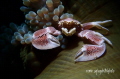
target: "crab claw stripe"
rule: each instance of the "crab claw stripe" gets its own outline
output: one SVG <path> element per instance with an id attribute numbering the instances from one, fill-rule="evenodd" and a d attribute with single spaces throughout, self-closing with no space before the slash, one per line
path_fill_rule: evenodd
<path id="1" fill-rule="evenodd" d="M 33 35 L 33 38 L 35 38 L 39 36 L 43 36 L 41 35 L 48 33 L 55 35 L 60 35 L 61 33 L 61 32 L 57 30 L 53 27 L 46 27 L 48 28 L 37 30 L 39 31 L 35 31 Z"/>
<path id="2" fill-rule="evenodd" d="M 94 60 L 95 59 L 99 57 L 104 54 L 106 47 L 104 43 L 100 45 L 83 45 L 83 46 L 78 52 L 75 57 L 75 62 L 84 61 Z"/>
<path id="3" fill-rule="evenodd" d="M 41 36 L 32 40 L 32 44 L 35 48 L 43 50 L 50 49 L 60 46 L 60 42 L 53 36 L 48 33 L 46 34 L 44 34 Z"/>
<path id="4" fill-rule="evenodd" d="M 104 41 L 105 41 L 112 46 L 112 43 L 106 38 L 101 34 L 97 32 L 89 30 L 83 30 L 85 31 L 81 31 L 78 35 L 78 37 L 81 37 L 86 39 L 92 43 L 93 44 L 95 45 L 88 44 L 84 45 L 83 46 L 80 50 L 80 52 L 79 50 L 75 57 L 75 60 L 76 62 L 81 61 L 86 61 L 93 60 L 101 56 L 105 51 L 106 47 Z"/>
<path id="5" fill-rule="evenodd" d="M 61 32 L 57 30 L 53 27 L 47 27 L 47 28 L 39 30 L 35 32 L 34 32 L 32 40 L 32 45 L 36 48 L 41 50 L 45 50 L 55 48 L 59 46 L 60 46 L 60 42 L 52 35 L 60 35 L 61 33 Z"/>
<path id="6" fill-rule="evenodd" d="M 101 45 L 104 41 L 105 41 L 112 46 L 111 40 L 110 42 L 106 37 L 105 37 L 101 34 L 97 32 L 89 30 L 85 30 L 81 32 L 78 34 L 78 37 L 82 37 L 83 39 L 83 37 L 87 39 L 93 44 Z"/>

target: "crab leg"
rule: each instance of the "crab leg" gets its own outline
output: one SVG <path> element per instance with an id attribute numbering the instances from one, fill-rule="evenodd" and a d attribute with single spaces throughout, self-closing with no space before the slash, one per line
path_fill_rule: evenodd
<path id="1" fill-rule="evenodd" d="M 110 31 L 108 29 L 102 26 L 103 25 L 108 24 L 113 21 L 111 20 L 107 20 L 103 21 L 99 21 L 93 22 L 84 23 L 82 24 L 83 30 L 87 30 L 92 28 L 95 27 L 99 29 L 105 30 L 106 31 Z"/>
<path id="2" fill-rule="evenodd" d="M 75 57 L 75 60 L 76 62 L 81 61 L 86 61 L 93 60 L 103 55 L 105 51 L 106 47 L 104 41 L 105 41 L 111 45 L 113 44 L 109 41 L 109 40 L 99 33 L 94 31 L 88 30 L 83 30 L 85 31 L 81 31 L 78 35 L 78 37 L 81 37 L 86 39 L 91 43 L 93 43 L 91 44 L 89 44 L 83 45 L 83 46 L 78 52 Z M 94 44 L 95 45 L 91 45 L 93 44 Z"/>
<path id="3" fill-rule="evenodd" d="M 60 46 L 60 45 L 59 41 L 52 35 L 60 35 L 61 33 L 61 32 L 57 30 L 53 27 L 47 27 L 47 28 L 39 30 L 35 32 L 34 33 L 33 35 L 32 44 L 35 48 L 43 50 L 50 49 Z"/>

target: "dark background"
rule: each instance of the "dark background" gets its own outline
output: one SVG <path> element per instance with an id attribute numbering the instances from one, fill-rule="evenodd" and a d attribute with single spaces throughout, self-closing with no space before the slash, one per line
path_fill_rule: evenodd
<path id="1" fill-rule="evenodd" d="M 22 24 L 20 23 L 24 22 L 24 15 L 22 11 L 20 11 L 20 7 L 24 4 L 22 4 L 22 0 L 0 0 L 0 25 L 9 25 L 10 22 L 13 22 L 17 24 Z"/>
<path id="2" fill-rule="evenodd" d="M 28 77 L 25 71 L 24 70 L 21 59 L 20 60 L 20 56 L 19 53 L 15 53 L 14 50 L 17 48 L 13 49 L 12 48 L 13 52 L 9 51 L 10 52 L 3 52 L 1 53 L 0 51 L 0 79 L 30 79 L 32 78 L 28 78 Z M 24 22 L 24 15 L 22 11 L 20 11 L 20 7 L 23 6 L 22 1 L 23 0 L 0 0 L 0 26 L 4 25 L 8 27 L 9 27 L 10 22 L 12 22 L 19 25 L 23 22 Z M 19 51 L 19 48 L 16 49 Z"/>

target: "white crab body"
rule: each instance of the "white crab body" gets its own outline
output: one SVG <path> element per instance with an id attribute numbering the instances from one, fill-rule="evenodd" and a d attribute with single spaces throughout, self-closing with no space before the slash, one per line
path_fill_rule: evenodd
<path id="1" fill-rule="evenodd" d="M 86 61 L 93 60 L 103 55 L 106 49 L 105 41 L 111 45 L 113 44 L 106 38 L 101 34 L 97 32 L 90 30 L 88 30 L 94 27 L 108 31 L 108 29 L 104 27 L 101 26 L 101 24 L 103 24 L 111 22 L 111 20 L 101 21 L 92 22 L 86 23 L 81 24 L 80 22 L 71 18 L 66 18 L 68 19 L 64 19 L 58 22 L 58 30 L 57 30 L 53 27 L 49 27 L 39 30 L 35 32 L 34 32 L 32 41 L 32 45 L 36 48 L 42 50 L 50 49 L 55 48 L 59 46 L 60 46 L 60 44 L 59 40 L 54 37 L 55 36 L 61 35 L 62 34 L 66 36 L 68 36 L 77 35 L 77 36 L 88 40 L 91 44 L 87 44 L 83 45 L 83 47 L 79 50 L 75 56 L 75 62 L 82 61 Z"/>

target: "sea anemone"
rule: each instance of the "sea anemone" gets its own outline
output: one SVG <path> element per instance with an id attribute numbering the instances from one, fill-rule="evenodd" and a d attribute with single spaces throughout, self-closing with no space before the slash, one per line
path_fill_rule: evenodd
<path id="1" fill-rule="evenodd" d="M 20 54 L 20 58 L 24 61 L 23 62 L 25 69 L 28 64 L 30 65 L 34 64 L 34 63 L 40 61 L 37 58 L 37 56 L 33 56 L 36 57 L 32 60 L 29 60 L 30 57 L 28 57 L 31 53 L 35 55 L 35 53 L 37 49 L 35 51 L 33 50 L 35 45 L 31 42 L 34 41 L 34 34 L 37 33 L 35 32 L 44 28 L 46 29 L 51 27 L 58 28 L 58 21 L 59 21 L 66 18 L 73 18 L 73 15 L 68 13 L 64 13 L 64 6 L 63 6 L 61 1 L 59 0 L 23 0 L 23 2 L 24 6 L 20 7 L 20 10 L 24 12 L 25 16 L 25 22 L 20 25 L 18 25 L 12 22 L 10 23 L 9 27 L 4 26 L 0 27 L 0 33 L 1 31 L 0 38 L 0 49 L 3 49 L 0 51 L 4 52 L 6 49 L 9 53 L 12 46 L 13 47 L 18 47 L 18 45 L 20 50 L 21 50 Z M 61 45 L 61 48 L 63 49 L 67 48 L 66 47 L 67 40 L 65 36 L 61 35 L 56 35 L 54 39 L 58 40 Z M 30 61 L 32 63 L 26 63 Z M 39 50 L 39 52 L 43 51 L 41 50 Z M 42 54 L 41 57 L 45 54 Z M 4 29 L 6 30 L 1 30 Z M 33 61 L 34 59 L 34 62 Z"/>

